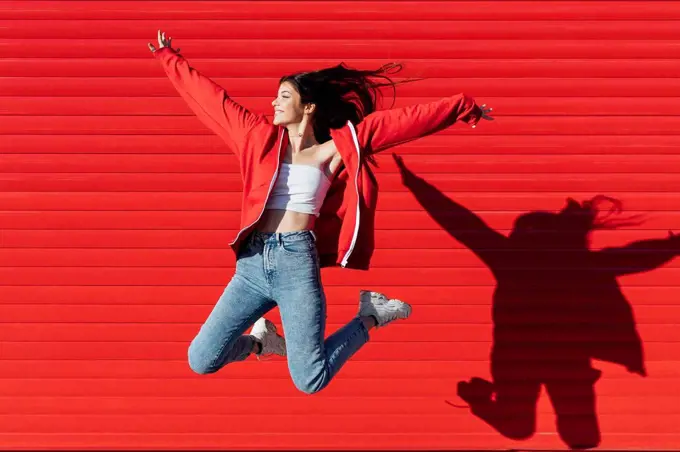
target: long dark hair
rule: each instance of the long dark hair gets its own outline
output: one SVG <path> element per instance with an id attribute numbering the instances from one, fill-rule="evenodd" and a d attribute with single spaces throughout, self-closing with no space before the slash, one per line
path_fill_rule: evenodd
<path id="1" fill-rule="evenodd" d="M 598 195 L 581 203 L 569 197 L 565 206 L 557 213 L 541 211 L 536 211 L 521 215 L 516 219 L 511 236 L 538 247 L 546 246 L 541 241 L 541 237 L 549 241 L 554 245 L 585 249 L 588 244 L 589 233 L 598 230 L 614 230 L 622 227 L 633 226 L 641 224 L 643 219 L 643 215 L 623 215 L 623 203 L 618 199 L 603 195 Z"/>
<path id="2" fill-rule="evenodd" d="M 317 106 L 312 120 L 315 137 L 320 143 L 330 140 L 330 129 L 337 129 L 342 127 L 349 121 L 356 125 L 368 115 L 376 110 L 377 104 L 382 95 L 381 88 L 388 87 L 394 89 L 399 82 L 394 82 L 389 76 L 395 74 L 403 68 L 401 64 L 395 63 L 386 64 L 376 70 L 360 70 L 351 68 L 343 64 L 311 72 L 301 72 L 281 77 L 280 83 L 288 82 L 293 85 L 300 95 L 302 104 L 312 103 Z"/>

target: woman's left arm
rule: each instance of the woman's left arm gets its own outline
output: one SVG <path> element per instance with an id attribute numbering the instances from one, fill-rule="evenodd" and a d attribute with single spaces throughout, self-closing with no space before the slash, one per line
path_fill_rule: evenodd
<path id="1" fill-rule="evenodd" d="M 367 154 L 379 152 L 399 144 L 432 134 L 448 127 L 459 121 L 465 122 L 473 127 L 482 119 L 489 120 L 494 119 L 489 115 L 492 110 L 484 105 L 478 106 L 472 98 L 462 93 L 457 95 L 445 98 L 429 103 L 418 104 L 405 107 L 375 112 L 369 115 L 356 127 L 358 142 Z"/>
<path id="2" fill-rule="evenodd" d="M 669 230 L 669 236 L 665 239 L 654 239 L 640 240 L 621 247 L 605 248 L 592 254 L 596 268 L 613 272 L 616 276 L 620 276 L 653 270 L 664 265 L 680 255 L 680 237 Z"/>

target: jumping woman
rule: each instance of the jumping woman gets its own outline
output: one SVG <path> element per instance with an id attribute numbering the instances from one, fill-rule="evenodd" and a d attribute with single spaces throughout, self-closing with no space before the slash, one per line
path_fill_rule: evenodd
<path id="1" fill-rule="evenodd" d="M 391 64 L 374 71 L 361 71 L 341 65 L 312 72 L 297 73 L 280 78 L 272 121 L 250 112 L 230 98 L 224 89 L 191 67 L 159 29 L 157 46 L 147 44 L 182 97 L 202 122 L 217 134 L 238 157 L 243 184 L 240 230 L 230 244 L 237 257 L 234 276 L 189 347 L 188 358 L 191 369 L 200 374 L 214 373 L 229 363 L 246 359 L 250 354 L 287 356 L 290 374 L 297 389 L 311 395 L 326 387 L 347 360 L 369 340 L 369 330 L 410 316 L 410 305 L 376 292 L 360 291 L 358 316 L 325 340 L 326 301 L 320 278 L 320 267 L 335 266 L 367 270 L 374 247 L 374 219 L 378 188 L 367 162 L 371 155 L 395 145 L 434 133 L 462 120 L 474 127 L 480 119 L 490 119 L 489 110 L 462 94 L 431 103 L 375 112 L 380 88 L 395 85 L 388 75 L 400 68 Z M 278 304 L 286 339 L 264 315 Z"/>

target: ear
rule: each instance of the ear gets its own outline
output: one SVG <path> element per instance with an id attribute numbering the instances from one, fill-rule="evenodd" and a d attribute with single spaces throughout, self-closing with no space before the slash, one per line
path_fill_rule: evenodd
<path id="1" fill-rule="evenodd" d="M 316 108 L 316 104 L 310 103 L 304 105 L 304 114 L 309 115 L 313 114 L 314 113 Z"/>

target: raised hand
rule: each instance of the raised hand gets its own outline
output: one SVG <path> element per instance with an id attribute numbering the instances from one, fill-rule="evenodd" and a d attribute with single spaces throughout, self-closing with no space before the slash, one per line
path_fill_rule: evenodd
<path id="1" fill-rule="evenodd" d="M 158 30 L 158 34 L 157 38 L 158 40 L 158 48 L 168 47 L 172 49 L 172 38 L 170 37 L 166 38 L 166 34 L 160 30 Z M 155 52 L 157 49 L 153 44 L 149 42 L 148 46 L 151 52 Z M 174 50 L 179 53 L 180 49 L 178 48 Z"/>
<path id="2" fill-rule="evenodd" d="M 493 111 L 493 108 L 489 107 L 488 108 L 486 104 L 484 104 L 481 106 L 482 112 L 482 119 L 489 120 L 493 120 L 494 118 L 490 116 L 491 111 Z"/>
<path id="3" fill-rule="evenodd" d="M 481 119 L 491 121 L 495 119 L 489 114 L 493 111 L 493 108 L 489 107 L 485 104 L 484 103 L 481 107 L 482 112 Z M 473 127 L 471 128 L 476 128 L 476 124 L 471 126 Z"/>
<path id="4" fill-rule="evenodd" d="M 409 182 L 418 177 L 407 168 L 404 163 L 402 157 L 394 153 L 392 153 L 393 158 L 395 162 L 399 169 L 402 181 L 407 186 Z"/>

